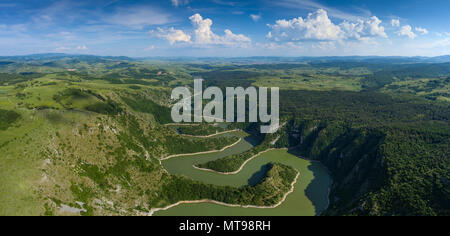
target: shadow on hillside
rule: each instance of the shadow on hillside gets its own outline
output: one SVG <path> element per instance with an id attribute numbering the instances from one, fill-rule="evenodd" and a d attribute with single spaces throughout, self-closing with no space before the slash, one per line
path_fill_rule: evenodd
<path id="1" fill-rule="evenodd" d="M 311 163 L 307 169 L 313 173 L 313 178 L 310 183 L 305 190 L 305 194 L 307 198 L 311 201 L 314 206 L 316 215 L 320 215 L 328 206 L 328 197 L 331 178 L 322 163 L 315 161 L 311 161 Z M 293 149 L 288 151 L 291 154 L 303 159 L 301 155 L 301 151 Z"/>
<path id="2" fill-rule="evenodd" d="M 328 206 L 328 198 L 330 183 L 330 178 L 324 169 L 323 165 L 318 162 L 312 162 L 308 168 L 314 175 L 313 179 L 306 189 L 305 192 L 306 196 L 311 200 L 315 208 L 316 215 L 320 215 Z"/>
<path id="3" fill-rule="evenodd" d="M 256 146 L 260 144 L 261 143 L 262 143 L 261 139 L 255 136 L 251 135 L 246 137 L 245 136 L 244 140 L 251 144 L 251 145 L 255 147 Z"/>
<path id="4" fill-rule="evenodd" d="M 254 186 L 262 182 L 262 181 L 266 175 L 269 170 L 270 170 L 272 166 L 269 164 L 265 164 L 267 165 L 262 166 L 260 170 L 254 174 L 253 175 L 248 181 L 248 185 L 250 186 Z"/>

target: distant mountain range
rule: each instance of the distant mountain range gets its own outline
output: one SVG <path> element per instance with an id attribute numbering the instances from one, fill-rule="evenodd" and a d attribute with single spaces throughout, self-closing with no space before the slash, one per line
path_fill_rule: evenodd
<path id="1" fill-rule="evenodd" d="M 65 59 L 92 60 L 99 60 L 136 61 L 155 61 L 192 62 L 223 62 L 246 63 L 300 63 L 304 62 L 313 63 L 340 62 L 384 63 L 445 63 L 450 62 L 450 55 L 446 55 L 435 57 L 419 57 L 381 56 L 350 56 L 310 57 L 236 57 L 232 58 L 218 57 L 145 57 L 135 58 L 123 56 L 107 56 L 85 55 L 79 55 L 56 53 L 49 53 L 47 54 L 36 54 L 17 56 L 0 56 L 0 62 L 13 61 L 19 61 L 48 60 L 48 61 Z"/>
<path id="2" fill-rule="evenodd" d="M 75 58 L 80 60 L 107 59 L 116 60 L 127 61 L 131 61 L 135 60 L 135 59 L 128 57 L 120 56 L 116 57 L 112 56 L 104 56 L 88 55 L 80 54 L 78 55 L 72 54 L 52 53 L 49 53 L 45 54 L 35 54 L 16 56 L 0 56 L 0 61 L 10 60 L 17 61 L 43 60 L 52 60 L 73 59 Z"/>

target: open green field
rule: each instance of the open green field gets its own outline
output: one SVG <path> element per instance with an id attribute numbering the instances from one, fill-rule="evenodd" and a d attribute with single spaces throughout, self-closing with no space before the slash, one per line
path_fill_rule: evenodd
<path id="1" fill-rule="evenodd" d="M 433 100 L 441 101 L 446 102 L 450 102 L 450 82 L 448 78 L 425 78 L 421 79 L 401 81 L 395 82 L 389 85 L 385 86 L 382 90 L 383 92 L 394 93 L 398 93 L 411 94 L 427 98 Z"/>
<path id="2" fill-rule="evenodd" d="M 303 90 L 312 90 L 316 91 L 329 90 L 356 91 L 360 91 L 362 88 L 361 81 L 360 83 L 361 78 L 353 78 L 344 76 L 340 77 L 325 75 L 315 75 L 313 76 L 309 76 L 307 77 L 303 76 L 295 77 L 297 76 L 284 78 L 282 77 L 264 77 L 258 78 L 258 81 L 254 83 L 255 86 L 260 87 L 279 87 L 286 90 L 290 89 Z"/>

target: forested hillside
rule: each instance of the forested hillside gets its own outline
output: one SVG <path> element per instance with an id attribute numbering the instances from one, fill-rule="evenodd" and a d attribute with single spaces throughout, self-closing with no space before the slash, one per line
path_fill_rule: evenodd
<path id="1" fill-rule="evenodd" d="M 327 93 L 325 97 L 318 93 L 291 91 L 289 96 L 284 96 L 290 105 L 282 105 L 285 115 L 293 117 L 288 125 L 290 130 L 282 140 L 283 145 L 296 148 L 292 151 L 306 157 L 319 160 L 329 168 L 335 180 L 332 189 L 332 203 L 326 214 L 400 215 L 448 215 L 450 198 L 448 180 L 450 163 L 449 154 L 450 135 L 449 110 L 447 104 L 432 104 L 423 100 L 407 100 L 395 98 L 380 94 L 364 93 L 353 94 L 337 92 Z"/>

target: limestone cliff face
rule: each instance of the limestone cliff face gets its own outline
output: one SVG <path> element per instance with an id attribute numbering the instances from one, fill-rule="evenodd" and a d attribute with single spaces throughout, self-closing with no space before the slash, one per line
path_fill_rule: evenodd
<path id="1" fill-rule="evenodd" d="M 357 213 L 358 214 L 366 214 L 362 212 L 363 199 L 366 194 L 372 191 L 376 191 L 382 185 L 386 171 L 385 170 L 384 159 L 379 150 L 380 143 L 383 142 L 384 136 L 380 131 L 363 128 L 351 128 L 345 124 L 321 122 L 319 121 L 292 120 L 289 124 L 285 136 L 280 139 L 279 145 L 286 145 L 292 148 L 292 152 L 296 152 L 302 156 L 311 159 L 321 161 L 329 170 L 334 182 L 331 188 L 329 209 L 323 214 L 332 215 L 337 215 Z"/>

